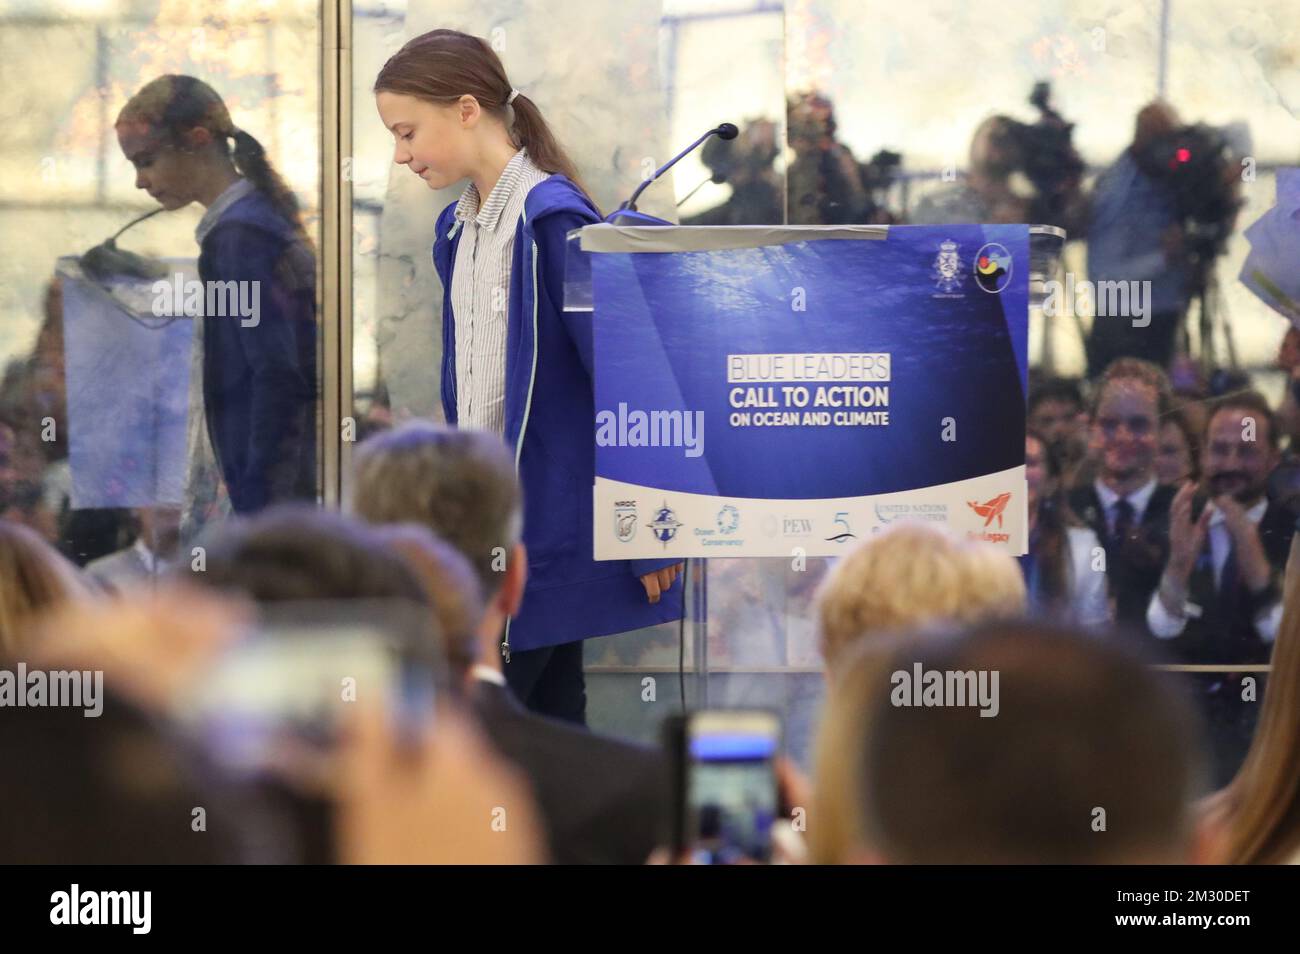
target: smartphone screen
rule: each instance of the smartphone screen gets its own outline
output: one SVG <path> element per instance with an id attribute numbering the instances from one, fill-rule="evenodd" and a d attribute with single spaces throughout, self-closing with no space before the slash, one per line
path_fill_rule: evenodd
<path id="1" fill-rule="evenodd" d="M 749 861 L 763 863 L 771 860 L 771 831 L 779 808 L 774 763 L 779 743 L 780 724 L 774 714 L 757 711 L 708 711 L 691 714 L 686 723 L 683 750 L 688 849 L 696 863 L 723 864 Z"/>
<path id="2" fill-rule="evenodd" d="M 432 715 L 439 672 L 437 638 L 429 609 L 394 601 L 350 601 L 276 604 L 261 609 L 257 625 L 221 657 L 193 696 L 181 702 L 177 720 L 219 765 L 239 777 L 281 773 L 295 764 L 326 769 L 348 709 L 360 703 L 384 710 L 399 732 L 417 731 Z"/>

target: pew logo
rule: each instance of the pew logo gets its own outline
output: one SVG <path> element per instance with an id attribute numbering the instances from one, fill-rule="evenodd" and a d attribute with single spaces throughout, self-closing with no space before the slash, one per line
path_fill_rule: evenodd
<path id="1" fill-rule="evenodd" d="M 148 934 L 151 929 L 151 891 L 82 891 L 77 883 L 73 883 L 69 891 L 56 891 L 51 896 L 50 922 L 54 925 L 118 925 L 131 926 L 133 934 Z"/>

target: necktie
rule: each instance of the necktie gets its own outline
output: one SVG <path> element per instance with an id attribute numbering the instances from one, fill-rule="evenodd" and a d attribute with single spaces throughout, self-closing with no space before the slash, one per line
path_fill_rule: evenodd
<path id="1" fill-rule="evenodd" d="M 1114 522 L 1112 534 L 1113 542 L 1117 545 L 1123 545 L 1133 533 L 1134 525 L 1134 509 L 1132 503 L 1126 498 L 1121 498 L 1115 503 L 1114 514 Z"/>
<path id="2" fill-rule="evenodd" d="M 1230 541 L 1228 554 L 1221 571 L 1218 590 L 1220 605 L 1228 616 L 1236 612 L 1241 596 L 1241 580 L 1235 541 Z"/>

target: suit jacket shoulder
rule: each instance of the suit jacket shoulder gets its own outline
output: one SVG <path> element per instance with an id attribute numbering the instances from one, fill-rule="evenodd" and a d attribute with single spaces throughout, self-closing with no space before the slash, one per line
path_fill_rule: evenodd
<path id="1" fill-rule="evenodd" d="M 474 709 L 495 748 L 529 778 L 546 828 L 554 863 L 643 864 L 661 839 L 667 820 L 669 789 L 666 759 L 660 751 L 598 734 L 531 713 L 514 700 L 506 688 L 487 683 L 477 683 Z"/>

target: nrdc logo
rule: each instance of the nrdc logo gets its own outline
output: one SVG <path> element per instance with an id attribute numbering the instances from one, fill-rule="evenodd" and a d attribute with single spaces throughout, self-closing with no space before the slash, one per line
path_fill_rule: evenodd
<path id="1" fill-rule="evenodd" d="M 614 527 L 616 538 L 619 542 L 626 543 L 632 541 L 636 533 L 636 501 L 616 501 L 614 511 Z"/>

